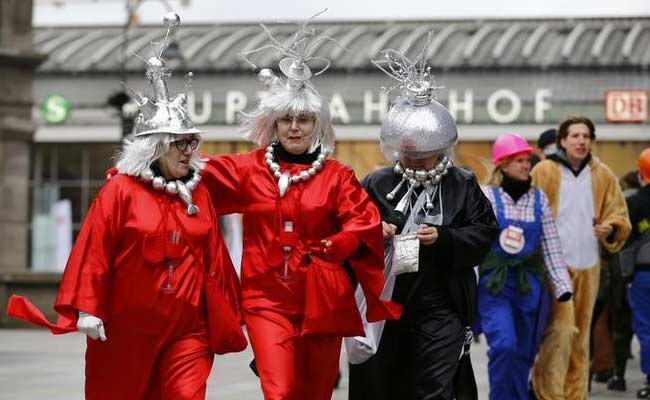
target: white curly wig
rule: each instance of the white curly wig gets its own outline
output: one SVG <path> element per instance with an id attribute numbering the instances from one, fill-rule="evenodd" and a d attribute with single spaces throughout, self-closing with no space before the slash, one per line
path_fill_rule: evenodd
<path id="1" fill-rule="evenodd" d="M 153 133 L 151 134 L 124 139 L 122 150 L 116 155 L 116 167 L 120 173 L 126 174 L 130 176 L 139 176 L 150 168 L 155 161 L 162 157 L 170 151 L 170 143 L 193 135 L 183 135 L 163 133 Z M 202 170 L 204 164 L 199 155 L 199 148 L 191 152 L 190 168 L 196 171 Z"/>
<path id="2" fill-rule="evenodd" d="M 311 50 L 322 41 L 330 41 L 345 51 L 335 40 L 327 36 L 315 37 L 315 30 L 307 27 L 313 20 L 326 11 L 326 9 L 299 23 L 296 32 L 288 42 L 277 40 L 269 28 L 263 24 L 259 24 L 268 35 L 269 43 L 257 48 L 241 53 L 240 56 L 255 69 L 259 68 L 247 57 L 269 48 L 280 54 L 282 58 L 278 66 L 283 75 L 277 76 L 269 69 L 260 70 L 258 77 L 266 87 L 255 110 L 248 114 L 243 114 L 242 129 L 244 136 L 260 146 L 265 147 L 278 140 L 276 129 L 276 118 L 289 114 L 294 115 L 310 113 L 315 115 L 314 139 L 307 152 L 312 153 L 320 146 L 322 153 L 332 154 L 335 148 L 335 137 L 328 104 L 321 96 L 310 81 L 310 77 L 322 74 L 331 64 L 327 58 L 311 56 Z M 313 74 L 308 64 L 315 61 L 325 64 Z"/>
<path id="3" fill-rule="evenodd" d="M 320 145 L 321 151 L 330 154 L 335 150 L 335 136 L 328 105 L 312 85 L 307 83 L 302 87 L 297 89 L 284 84 L 275 84 L 262 94 L 258 107 L 249 114 L 243 114 L 242 132 L 245 137 L 262 147 L 265 147 L 278 140 L 276 129 L 276 119 L 287 114 L 296 115 L 304 113 L 313 113 L 316 118 L 313 141 L 308 151 L 313 153 Z"/>

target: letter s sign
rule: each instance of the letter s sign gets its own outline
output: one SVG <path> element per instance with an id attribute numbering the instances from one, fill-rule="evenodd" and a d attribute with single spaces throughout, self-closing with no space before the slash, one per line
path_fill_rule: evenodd
<path id="1" fill-rule="evenodd" d="M 67 120 L 70 114 L 70 104 L 66 98 L 60 95 L 50 95 L 44 101 L 41 109 L 42 109 L 43 116 L 45 121 L 50 124 L 62 124 Z"/>

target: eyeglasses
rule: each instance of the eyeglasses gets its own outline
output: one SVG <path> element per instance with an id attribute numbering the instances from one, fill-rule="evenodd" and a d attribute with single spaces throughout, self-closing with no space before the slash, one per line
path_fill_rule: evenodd
<path id="1" fill-rule="evenodd" d="M 195 138 L 188 139 L 178 140 L 171 143 L 180 151 L 186 151 L 186 150 L 189 146 L 191 150 L 195 150 L 197 149 L 200 142 L 199 138 L 193 137 Z"/>
<path id="2" fill-rule="evenodd" d="M 303 114 L 295 116 L 288 115 L 282 116 L 277 118 L 277 123 L 284 125 L 291 125 L 295 121 L 300 126 L 305 126 L 311 124 L 316 120 L 314 115 Z"/>

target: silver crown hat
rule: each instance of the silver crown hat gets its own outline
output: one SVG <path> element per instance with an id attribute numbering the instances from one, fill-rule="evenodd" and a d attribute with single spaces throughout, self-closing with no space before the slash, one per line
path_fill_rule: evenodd
<path id="1" fill-rule="evenodd" d="M 435 89 L 440 89 L 435 84 L 430 67 L 426 64 L 431 36 L 429 32 L 424 47 L 414 60 L 409 59 L 404 53 L 391 49 L 382 50 L 383 60 L 371 60 L 378 68 L 398 82 L 396 86 L 384 90 L 389 92 L 399 87 L 400 92 L 383 123 L 380 132 L 380 147 L 387 160 L 392 162 L 397 161 L 404 155 L 414 158 L 424 158 L 446 149 L 454 145 L 458 137 L 456 124 L 454 119 L 446 107 L 435 100 Z"/>
<path id="2" fill-rule="evenodd" d="M 278 67 L 283 76 L 276 76 L 272 69 L 264 68 L 259 71 L 258 78 L 264 85 L 266 89 L 260 96 L 260 102 L 255 110 L 248 114 L 243 115 L 242 129 L 245 136 L 262 147 L 266 147 L 277 139 L 275 131 L 275 122 L 278 117 L 288 114 L 297 115 L 304 113 L 313 113 L 316 117 L 314 140 L 308 152 L 312 152 L 320 146 L 323 153 L 331 154 L 335 149 L 335 136 L 327 102 L 323 99 L 311 82 L 311 77 L 319 75 L 329 68 L 331 62 L 326 58 L 310 56 L 314 46 L 324 41 L 331 41 L 337 46 L 341 47 L 334 39 L 324 36 L 314 38 L 316 31 L 308 26 L 315 18 L 327 10 L 323 11 L 298 24 L 298 30 L 287 42 L 282 43 L 275 38 L 268 27 L 263 24 L 259 24 L 266 32 L 271 43 L 252 50 L 241 53 L 241 57 L 255 69 L 259 68 L 247 57 L 263 50 L 269 49 L 274 50 L 281 55 Z M 313 73 L 309 63 L 319 62 L 324 64 L 317 72 Z"/>
<path id="3" fill-rule="evenodd" d="M 169 44 L 168 39 L 171 32 L 180 25 L 180 18 L 176 13 L 170 12 L 165 15 L 163 21 L 167 29 L 165 37 L 161 43 L 154 43 L 154 56 L 145 61 L 146 67 L 146 81 L 151 85 L 153 92 L 153 98 L 146 97 L 124 85 L 130 91 L 140 110 L 135 120 L 133 132 L 136 137 L 156 133 L 164 133 L 180 135 L 195 134 L 203 133 L 195 128 L 187 108 L 187 96 L 185 92 L 177 94 L 173 99 L 170 98 L 169 83 L 171 76 L 171 71 L 167 66 L 162 54 Z M 192 73 L 187 74 L 188 82 L 185 87 L 187 91 Z"/>

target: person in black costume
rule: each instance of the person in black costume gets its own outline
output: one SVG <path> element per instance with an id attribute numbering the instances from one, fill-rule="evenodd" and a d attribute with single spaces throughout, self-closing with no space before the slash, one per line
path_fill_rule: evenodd
<path id="1" fill-rule="evenodd" d="M 626 199 L 631 223 L 633 228 L 628 242 L 621 255 L 621 267 L 631 271 L 632 279 L 628 291 L 628 299 L 632 313 L 632 326 L 640 344 L 640 362 L 641 370 L 646 377 L 643 387 L 637 391 L 636 398 L 641 399 L 650 399 L 650 146 L 639 154 L 637 161 L 639 169 L 639 179 L 641 187 L 637 193 Z"/>
<path id="2" fill-rule="evenodd" d="M 481 263 L 498 234 L 498 227 L 490 204 L 481 190 L 473 174 L 453 165 L 450 158 L 451 150 L 457 140 L 456 125 L 448 110 L 433 99 L 433 81 L 419 60 L 412 62 L 393 50 L 386 50 L 386 64 L 375 62 L 377 66 L 400 82 L 401 92 L 381 128 L 381 147 L 387 159 L 396 165 L 375 170 L 362 183 L 378 207 L 383 221 L 386 258 L 386 269 L 387 283 L 383 295 L 403 305 L 402 319 L 395 321 L 387 321 L 378 334 L 371 332 L 373 324 L 367 324 L 366 337 L 346 338 L 346 345 L 350 361 L 349 400 L 390 400 L 477 399 L 476 385 L 468 352 L 471 341 L 471 327 L 476 315 L 476 278 L 473 267 Z M 358 343 L 366 343 L 365 347 L 375 349 L 359 358 Z M 367 343 L 375 335 L 378 339 L 374 345 Z M 361 309 L 364 302 L 357 296 Z"/>

